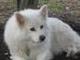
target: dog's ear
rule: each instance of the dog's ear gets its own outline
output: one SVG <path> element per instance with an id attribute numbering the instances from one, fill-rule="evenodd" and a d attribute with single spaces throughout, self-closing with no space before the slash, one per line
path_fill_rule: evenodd
<path id="1" fill-rule="evenodd" d="M 48 9 L 47 5 L 43 5 L 40 9 L 41 16 L 42 15 L 45 17 L 49 16 L 48 15 Z"/>
<path id="2" fill-rule="evenodd" d="M 17 12 L 15 13 L 17 22 L 19 25 L 19 26 L 23 26 L 25 23 L 24 17 L 19 13 Z"/>

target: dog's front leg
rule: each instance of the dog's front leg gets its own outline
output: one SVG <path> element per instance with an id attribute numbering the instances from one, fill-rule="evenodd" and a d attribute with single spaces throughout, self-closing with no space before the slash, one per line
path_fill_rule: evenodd
<path id="1" fill-rule="evenodd" d="M 42 52 L 39 56 L 38 54 L 37 60 L 50 60 L 52 57 L 52 53 L 49 51 L 44 51 L 46 52 Z"/>

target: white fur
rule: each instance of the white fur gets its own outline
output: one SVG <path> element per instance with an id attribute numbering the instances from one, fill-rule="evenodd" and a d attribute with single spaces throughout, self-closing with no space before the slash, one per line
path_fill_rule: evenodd
<path id="1" fill-rule="evenodd" d="M 64 23 L 60 20 L 56 18 L 53 18 L 47 17 L 47 9 L 46 9 L 47 7 L 46 6 L 42 6 L 41 9 L 37 10 L 27 9 L 28 10 L 23 10 L 19 12 L 18 13 L 22 15 L 25 19 L 26 20 L 24 20 L 26 24 L 25 25 L 22 29 L 18 24 L 16 20 L 17 20 L 16 17 L 16 13 L 13 14 L 11 18 L 7 21 L 7 23 L 5 27 L 4 36 L 5 41 L 8 46 L 10 50 L 12 60 L 48 60 L 52 58 L 52 53 L 56 54 L 61 52 L 64 51 L 68 52 L 69 55 L 71 52 L 75 53 L 79 51 L 80 49 L 80 38 L 78 34 L 74 31 L 65 23 Z M 42 42 L 40 42 L 39 37 L 41 35 L 45 35 L 46 37 L 46 39 Z M 34 26 L 36 30 L 37 31 L 31 32 L 30 29 L 32 27 Z M 40 29 L 40 26 L 43 25 L 43 29 Z"/>

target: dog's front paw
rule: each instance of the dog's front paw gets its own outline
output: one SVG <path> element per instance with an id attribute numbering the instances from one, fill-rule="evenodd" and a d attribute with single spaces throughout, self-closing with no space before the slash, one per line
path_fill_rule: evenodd
<path id="1" fill-rule="evenodd" d="M 52 53 L 49 51 L 47 51 L 43 53 L 38 56 L 37 60 L 51 60 L 52 58 Z"/>
<path id="2" fill-rule="evenodd" d="M 12 59 L 10 60 L 31 60 L 27 58 L 24 58 L 17 56 L 12 57 L 14 56 L 9 57 Z"/>

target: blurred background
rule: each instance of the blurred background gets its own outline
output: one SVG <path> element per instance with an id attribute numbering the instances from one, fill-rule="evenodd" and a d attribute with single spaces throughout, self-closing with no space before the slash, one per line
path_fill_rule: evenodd
<path id="1" fill-rule="evenodd" d="M 13 13 L 15 11 L 23 10 L 24 9 L 29 8 L 36 9 L 37 7 L 37 9 L 41 7 L 41 6 L 45 4 L 48 5 L 49 11 L 49 13 L 48 13 L 50 17 L 56 17 L 60 19 L 64 22 L 70 25 L 72 28 L 73 29 L 79 34 L 80 34 L 80 0 L 0 0 L 0 60 L 10 60 L 9 55 L 10 57 L 9 51 L 7 47 L 4 42 L 3 36 L 4 28 L 5 24 L 8 19 Z M 79 53 L 75 55 L 78 55 L 74 57 L 70 56 L 72 57 L 68 57 L 64 56 L 67 54 L 64 52 L 63 53 L 56 56 L 55 55 L 55 59 L 53 60 L 80 60 L 80 56 L 79 58 L 80 54 Z"/>

